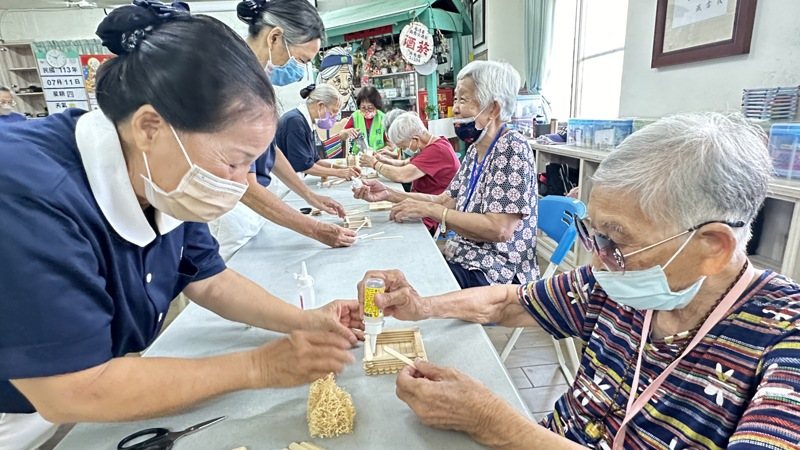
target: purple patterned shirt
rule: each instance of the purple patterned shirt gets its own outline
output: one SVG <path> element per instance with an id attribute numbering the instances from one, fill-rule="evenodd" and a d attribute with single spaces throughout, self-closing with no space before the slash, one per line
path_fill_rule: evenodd
<path id="1" fill-rule="evenodd" d="M 446 191 L 450 197 L 456 199 L 456 208 L 460 211 L 477 213 L 520 214 L 522 218 L 509 241 L 500 243 L 476 241 L 457 235 L 449 245 L 453 253 L 446 252 L 446 260 L 466 268 L 482 270 L 492 284 L 526 283 L 537 280 L 539 275 L 536 252 L 537 194 L 535 157 L 525 138 L 515 131 L 509 131 L 499 138 L 495 146 L 488 155 L 471 199 L 466 205 L 471 173 L 477 157 L 477 152 L 474 145 L 469 148 L 460 169 Z"/>

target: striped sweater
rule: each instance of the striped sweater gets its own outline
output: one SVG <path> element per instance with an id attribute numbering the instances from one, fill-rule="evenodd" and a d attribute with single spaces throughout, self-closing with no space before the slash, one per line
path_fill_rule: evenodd
<path id="1" fill-rule="evenodd" d="M 679 364 L 655 395 L 629 425 L 625 448 L 685 449 L 690 448 L 724 449 L 800 449 L 800 285 L 780 275 L 765 272 L 742 296 L 728 314 Z M 520 302 L 543 328 L 557 338 L 576 337 L 587 343 L 575 382 L 556 404 L 553 413 L 544 420 L 543 426 L 576 442 L 592 448 L 608 448 L 623 419 L 633 373 L 627 361 L 635 361 L 640 340 L 644 313 L 615 303 L 596 284 L 590 268 L 582 268 L 520 287 Z M 692 336 L 668 340 L 649 340 L 643 357 L 639 393 L 669 365 Z M 584 433 L 586 422 L 604 417 L 606 436 L 601 442 L 590 443 Z"/>

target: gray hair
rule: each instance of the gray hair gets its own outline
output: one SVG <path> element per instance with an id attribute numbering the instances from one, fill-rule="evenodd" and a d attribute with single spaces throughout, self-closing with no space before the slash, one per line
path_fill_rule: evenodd
<path id="1" fill-rule="evenodd" d="M 426 132 L 426 129 L 420 117 L 414 112 L 405 112 L 407 113 L 400 114 L 392 123 L 387 136 L 390 142 L 396 143 L 410 139 L 416 135 L 420 135 Z"/>
<path id="2" fill-rule="evenodd" d="M 408 111 L 398 108 L 396 108 L 391 110 L 385 114 L 382 122 L 383 130 L 387 130 L 387 138 L 388 136 L 388 130 L 390 130 L 392 124 L 398 117 L 407 112 Z M 391 138 L 388 139 L 391 141 Z"/>
<path id="3" fill-rule="evenodd" d="M 340 104 L 341 100 L 338 90 L 329 84 L 317 84 L 313 90 L 308 95 L 305 102 L 309 105 L 316 103 L 322 103 L 327 106 L 331 106 Z"/>
<path id="4" fill-rule="evenodd" d="M 510 121 L 515 108 L 517 95 L 521 85 L 521 79 L 519 74 L 509 63 L 492 61 L 478 61 L 471 62 L 462 68 L 457 77 L 458 82 L 464 78 L 470 78 L 476 86 L 476 96 L 482 109 L 487 107 L 495 100 L 500 107 L 500 121 Z"/>
<path id="5" fill-rule="evenodd" d="M 289 46 L 301 45 L 316 39 L 325 40 L 325 28 L 321 18 L 315 7 L 307 0 L 243 0 L 237 6 L 238 18 L 249 25 L 249 34 L 253 37 L 258 36 L 264 28 L 281 27 L 285 41 Z"/>
<path id="6" fill-rule="evenodd" d="M 765 198 L 773 170 L 766 144 L 766 136 L 763 130 L 749 122 L 739 114 L 728 115 L 719 113 L 693 113 L 667 117 L 645 127 L 630 136 L 602 162 L 593 177 L 594 186 L 629 192 L 650 220 L 663 223 L 677 232 L 710 221 L 746 222 L 745 228 L 733 228 L 739 249 L 744 249 L 751 236 L 750 226 Z"/>

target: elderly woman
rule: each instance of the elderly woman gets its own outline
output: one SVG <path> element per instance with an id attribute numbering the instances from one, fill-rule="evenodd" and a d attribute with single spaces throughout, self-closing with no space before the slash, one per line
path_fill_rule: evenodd
<path id="1" fill-rule="evenodd" d="M 538 279 L 538 267 L 535 255 L 537 202 L 534 155 L 524 136 L 505 127 L 514 109 L 520 76 L 508 63 L 474 61 L 463 68 L 458 75 L 454 101 L 457 136 L 470 145 L 459 171 L 445 192 L 437 196 L 425 194 L 399 192 L 374 181 L 365 181 L 365 186 L 355 192 L 355 196 L 369 201 L 389 200 L 398 203 L 393 209 L 391 216 L 394 220 L 401 221 L 426 217 L 438 221 L 442 230 L 452 229 L 458 234 L 445 245 L 444 254 L 449 266 L 460 286 L 464 288 L 494 284 L 525 283 Z"/>
<path id="2" fill-rule="evenodd" d="M 266 75 L 243 40 L 224 24 L 207 16 L 192 16 L 181 6 L 138 0 L 132 5 L 116 8 L 105 17 L 96 32 L 104 45 L 118 56 L 103 64 L 97 75 L 97 112 L 73 110 L 16 126 L 0 128 L 0 250 L 5 262 L 0 278 L 0 448 L 27 448 L 36 446 L 37 436 L 13 437 L 22 427 L 47 432 L 46 420 L 59 423 L 137 420 L 169 414 L 222 394 L 238 390 L 301 385 L 333 371 L 340 371 L 353 358 L 347 351 L 357 340 L 350 327 L 358 324 L 358 304 L 336 302 L 316 310 L 301 311 L 226 267 L 205 223 L 232 209 L 246 190 L 249 166 L 272 140 L 276 124 L 274 94 Z M 132 358 L 125 355 L 145 349 L 156 338 L 172 299 L 182 292 L 198 304 L 230 320 L 293 335 L 250 350 L 199 358 Z"/>
<path id="3" fill-rule="evenodd" d="M 15 108 L 17 104 L 12 91 L 8 87 L 0 86 L 0 125 L 8 123 L 23 122 L 27 119 L 25 116 L 15 111 Z"/>
<path id="4" fill-rule="evenodd" d="M 321 157 L 318 148 L 318 136 L 315 128 L 330 129 L 335 125 L 335 118 L 339 111 L 341 103 L 341 98 L 337 90 L 329 84 L 311 85 L 301 90 L 301 96 L 305 101 L 296 108 L 283 115 L 279 122 L 275 140 L 275 144 L 285 156 L 295 172 L 318 176 L 335 176 L 348 179 L 360 176 L 360 170 L 356 167 L 335 168 L 319 163 Z"/>
<path id="5" fill-rule="evenodd" d="M 296 175 L 283 153 L 276 150 L 273 142 L 252 165 L 248 177 L 248 188 L 239 204 L 229 213 L 209 224 L 212 233 L 219 243 L 221 256 L 227 260 L 259 232 L 267 220 L 333 247 L 344 247 L 355 243 L 355 233 L 335 224 L 322 222 L 302 214 L 281 200 L 291 190 L 312 206 L 328 213 L 344 217 L 344 208 L 331 198 L 314 193 Z M 307 0 L 244 0 L 237 4 L 237 17 L 248 26 L 247 43 L 266 71 L 273 85 L 283 86 L 298 81 L 304 77 L 305 63 L 313 59 L 319 50 L 325 27 L 316 9 Z M 283 183 L 276 183 L 275 176 Z"/>
<path id="6" fill-rule="evenodd" d="M 387 278 L 388 294 L 375 299 L 387 314 L 405 320 L 446 317 L 518 327 L 538 324 L 555 337 L 575 337 L 587 343 L 574 384 L 555 405 L 554 412 L 537 425 L 513 410 L 474 380 L 458 372 L 422 362 L 398 375 L 396 392 L 428 425 L 463 430 L 489 447 L 509 449 L 610 448 L 641 448 L 782 449 L 797 448 L 800 426 L 800 285 L 781 275 L 752 267 L 745 252 L 752 222 L 766 195 L 772 168 L 763 133 L 742 119 L 714 113 L 677 116 L 663 119 L 632 135 L 604 160 L 595 174 L 586 223 L 579 226 L 582 240 L 595 254 L 592 264 L 550 279 L 519 286 L 497 286 L 420 299 L 399 273 L 369 273 Z"/>
<path id="7" fill-rule="evenodd" d="M 389 140 L 400 148 L 408 149 L 415 154 L 407 160 L 378 159 L 379 155 L 371 155 L 363 151 L 359 159 L 362 165 L 374 168 L 377 172 L 392 181 L 400 183 L 411 183 L 411 192 L 436 196 L 442 194 L 449 185 L 453 178 L 460 168 L 460 163 L 451 145 L 447 139 L 435 136 L 428 132 L 420 118 L 416 113 L 408 112 L 401 115 L 394 120 L 389 131 Z M 432 235 L 439 224 L 435 220 L 425 217 L 423 221 Z"/>

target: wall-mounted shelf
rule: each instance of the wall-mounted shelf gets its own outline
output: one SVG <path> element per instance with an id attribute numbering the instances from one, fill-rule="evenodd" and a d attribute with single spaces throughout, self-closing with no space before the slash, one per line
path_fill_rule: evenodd
<path id="1" fill-rule="evenodd" d="M 750 259 L 757 267 L 774 270 L 795 279 L 800 279 L 800 181 L 773 178 L 768 188 L 768 195 L 761 212 L 764 216 L 760 238 Z M 536 154 L 537 171 L 543 171 L 546 164 L 553 162 L 565 163 L 570 167 L 578 170 L 578 184 L 580 188 L 580 200 L 587 204 L 592 186 L 592 178 L 601 161 L 613 151 L 594 150 L 565 145 L 542 145 L 529 141 Z M 591 254 L 585 250 L 580 243 L 576 243 L 562 264 L 562 269 L 571 269 L 591 262 Z M 555 243 L 540 234 L 538 243 L 544 256 L 549 257 L 555 247 Z"/>
<path id="2" fill-rule="evenodd" d="M 8 85 L 13 90 L 24 89 L 33 86 L 42 86 L 42 80 L 39 74 L 36 57 L 31 42 L 0 43 L 0 84 Z M 15 94 L 17 98 L 17 110 L 30 116 L 35 117 L 45 114 L 48 109 L 43 92 L 19 92 Z"/>

